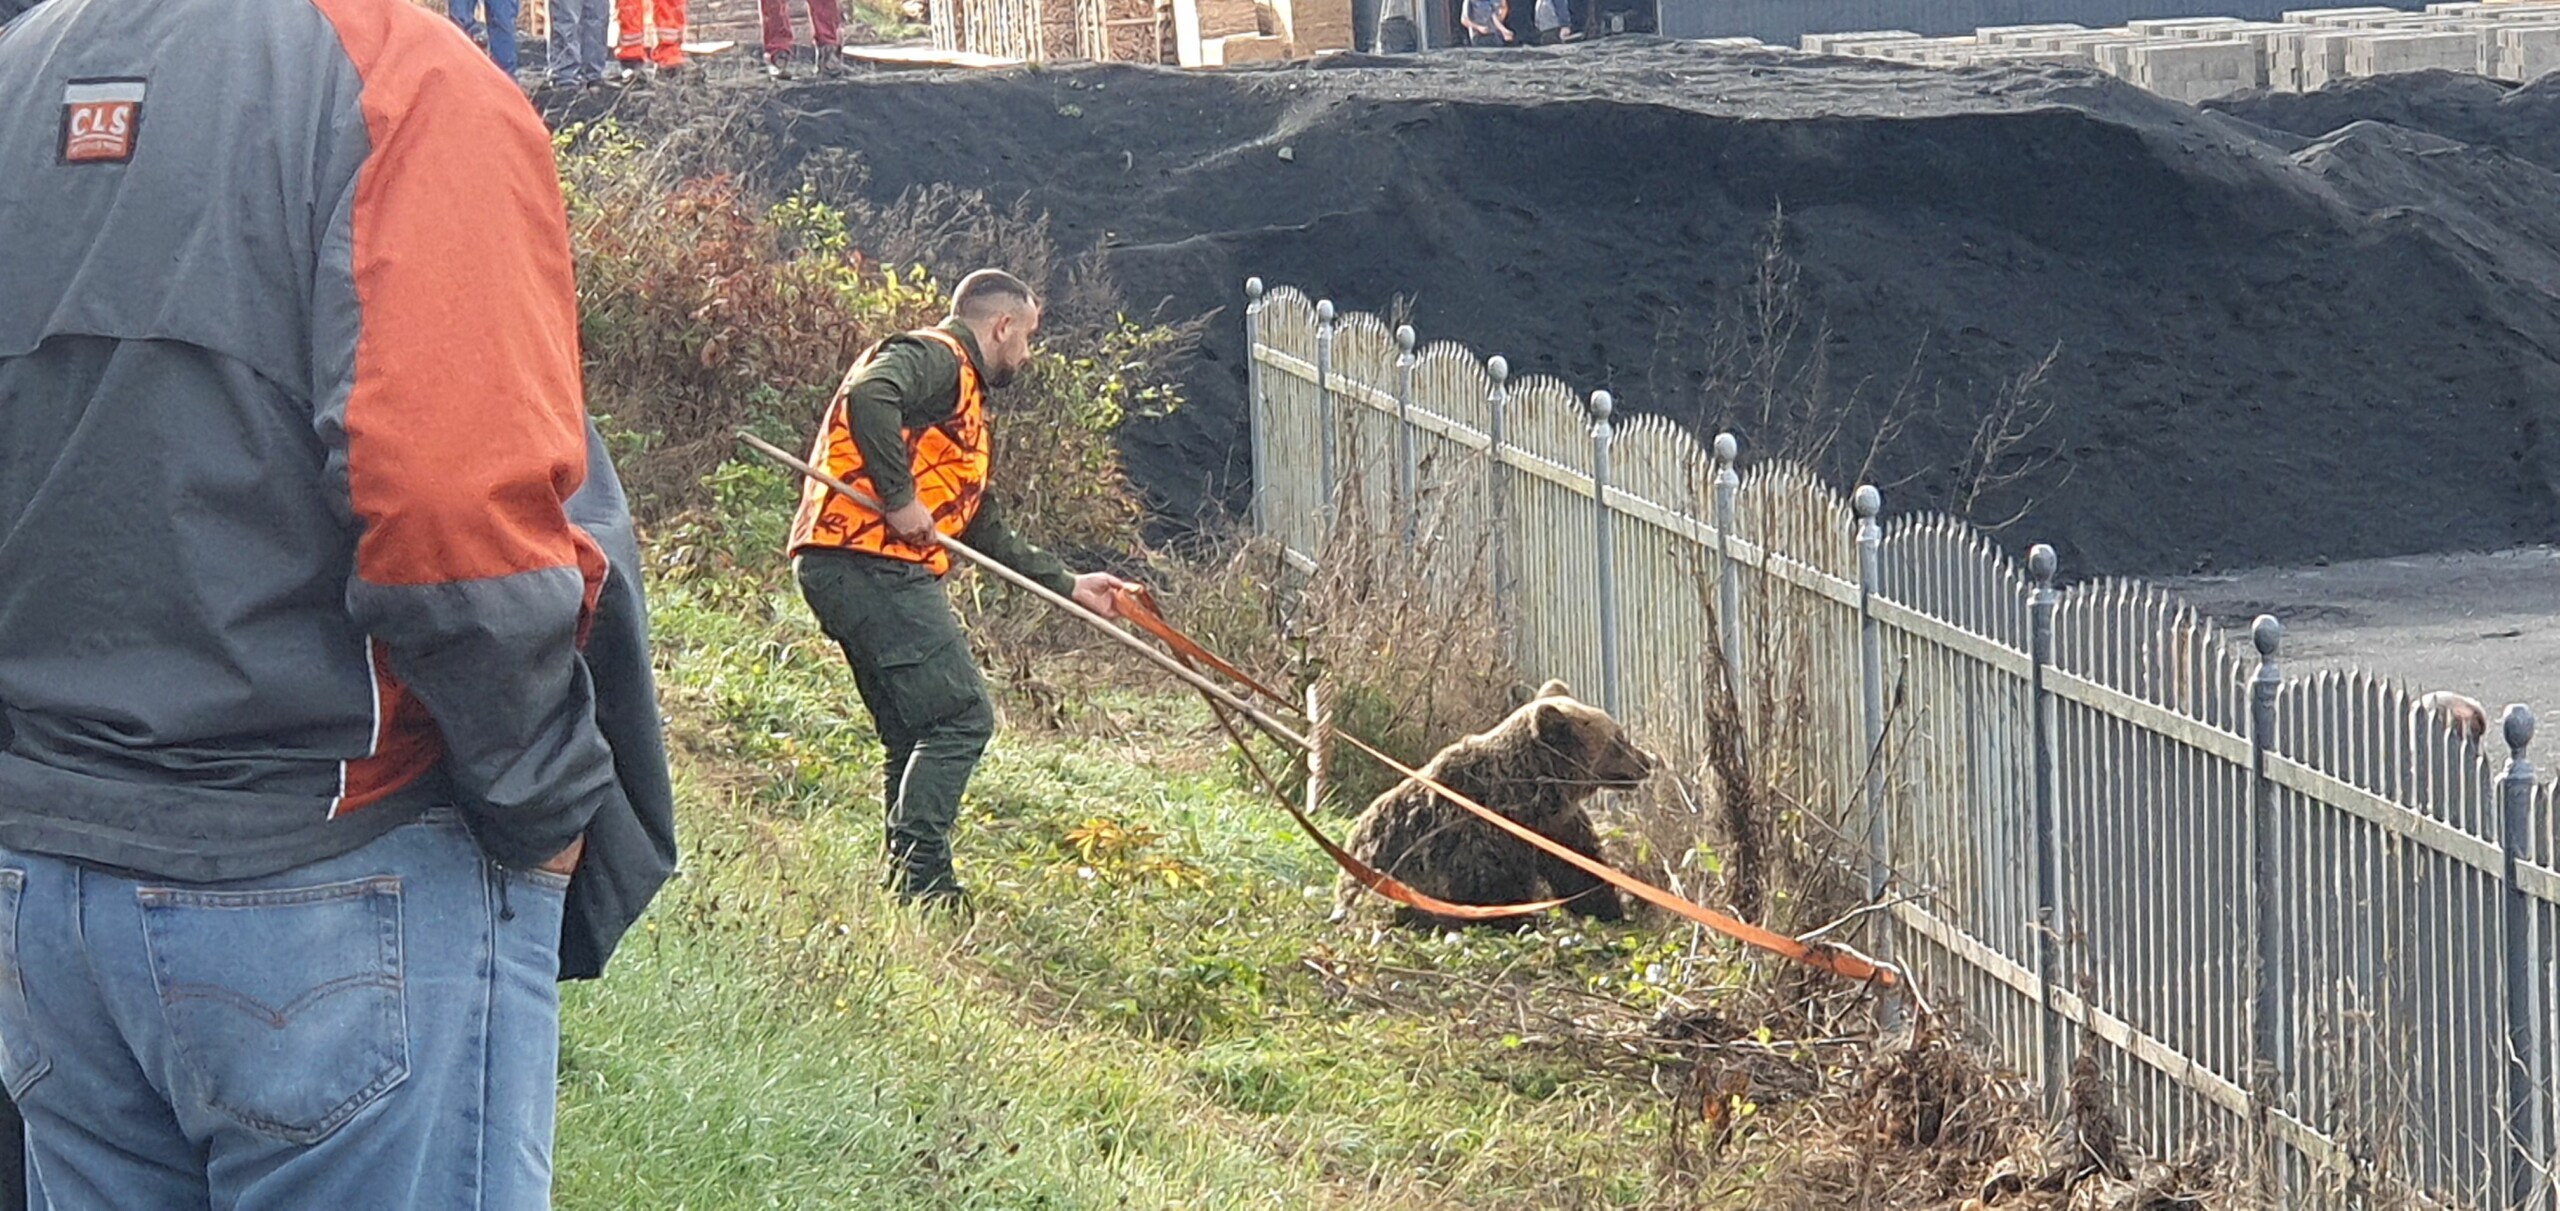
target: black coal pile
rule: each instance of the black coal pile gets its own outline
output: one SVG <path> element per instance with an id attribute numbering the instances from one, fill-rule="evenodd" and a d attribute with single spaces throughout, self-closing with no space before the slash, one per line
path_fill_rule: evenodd
<path id="1" fill-rule="evenodd" d="M 1098 247 L 1137 313 L 1216 317 L 1184 411 L 1129 435 L 1131 462 L 1169 519 L 1189 521 L 1245 491 L 1241 283 L 1252 274 L 1368 311 L 1406 303 L 1417 328 L 1702 428 L 1738 425 L 1749 451 L 1822 446 L 1831 472 L 1886 484 L 1889 508 L 1966 508 L 2014 543 L 2055 542 L 2073 573 L 2168 572 L 2560 540 L 2560 445 L 2560 134 L 2538 90 L 2490 93 L 2449 78 L 2403 93 L 2256 99 L 2201 113 L 2071 67 L 1932 69 L 1620 39 L 1558 50 L 1457 53 L 1210 74 L 1118 66 L 875 78 L 787 87 L 733 84 L 779 180 L 823 148 L 858 154 L 872 195 L 946 182 L 1047 211 L 1067 247 Z M 2040 421 L 1985 463 L 1983 433 L 2005 417 Z M 1778 325 L 1758 321 L 1754 293 L 1772 276 L 1790 283 Z M 1757 423 L 1764 384 L 1800 397 L 1785 422 Z M 2016 385 L 2049 359 L 2020 408 Z"/>

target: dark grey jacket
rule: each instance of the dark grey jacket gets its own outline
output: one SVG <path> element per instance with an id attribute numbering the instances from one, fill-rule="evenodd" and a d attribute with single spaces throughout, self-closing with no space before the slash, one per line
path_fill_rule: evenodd
<path id="1" fill-rule="evenodd" d="M 612 563 L 583 652 L 596 692 L 595 720 L 614 754 L 615 786 L 589 822 L 587 851 L 570 887 L 560 950 L 561 979 L 599 978 L 619 940 L 675 870 L 678 858 L 673 792 L 655 691 L 639 548 L 624 496 L 602 440 L 589 430 L 589 478 L 567 507 L 572 520 L 596 537 Z"/>
<path id="2" fill-rule="evenodd" d="M 547 133 L 521 94 L 447 21 L 405 0 L 50 0 L 0 32 L 0 591 L 0 843 L 178 880 L 216 881 L 271 873 L 355 848 L 437 800 L 459 803 L 494 860 L 528 866 L 559 852 L 602 812 L 665 794 L 644 651 L 637 582 L 619 490 L 573 507 L 597 467 L 581 400 L 571 257 Z M 622 645 L 621 701 L 605 704 L 578 644 L 590 628 Z M 598 722 L 646 716 L 647 752 L 617 753 Z M 617 529 L 629 575 L 611 577 L 597 529 Z"/>

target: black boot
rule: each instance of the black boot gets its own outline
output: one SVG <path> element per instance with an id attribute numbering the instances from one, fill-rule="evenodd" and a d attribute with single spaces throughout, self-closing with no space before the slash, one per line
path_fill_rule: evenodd
<path id="1" fill-rule="evenodd" d="M 889 885 L 904 901 L 921 906 L 962 907 L 967 903 L 967 891 L 957 880 L 947 842 L 892 836 L 889 843 Z"/>

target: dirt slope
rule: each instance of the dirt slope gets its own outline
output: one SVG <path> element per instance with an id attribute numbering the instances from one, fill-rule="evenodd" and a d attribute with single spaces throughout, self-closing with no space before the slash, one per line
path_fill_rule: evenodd
<path id="1" fill-rule="evenodd" d="M 2319 138 L 2359 121 L 2379 122 L 2515 155 L 2547 168 L 2560 169 L 2560 77 L 2549 77 L 2518 88 L 2474 75 L 2429 71 L 2346 81 L 2310 94 L 2262 93 L 2206 103 L 2205 108 L 2229 114 L 2273 130 Z"/>
<path id="2" fill-rule="evenodd" d="M 1067 245 L 1100 244 L 1136 308 L 1186 316 L 1226 307 L 1195 376 L 1192 409 L 1131 436 L 1133 460 L 1170 517 L 1188 517 L 1243 490 L 1239 286 L 1249 273 L 1371 310 L 1411 294 L 1417 327 L 1699 425 L 1727 423 L 1731 393 L 1702 385 L 1708 329 L 1748 284 L 1773 211 L 1782 210 L 1807 312 L 1827 325 L 1832 396 L 1858 390 L 1860 429 L 1906 380 L 1911 414 L 1872 472 L 1901 509 L 1955 500 L 1981 414 L 2004 382 L 2059 347 L 2044 388 L 2059 406 L 2024 453 L 2049 462 L 1978 505 L 1987 520 L 2030 509 L 2004 538 L 2057 543 L 2071 572 L 2155 572 L 2498 546 L 2560 538 L 2550 420 L 2560 369 L 2560 184 L 2521 133 L 2505 151 L 2373 124 L 2345 131 L 2305 105 L 2233 109 L 2298 134 L 2166 102 L 2074 68 L 1931 70 L 1620 39 L 1597 46 L 1213 74 L 1093 67 L 955 77 L 892 76 L 773 89 L 739 86 L 785 174 L 813 148 L 848 147 L 864 159 L 874 194 L 948 181 L 1047 209 Z M 1784 436 L 1745 430 L 1746 449 L 1774 447 Z"/>

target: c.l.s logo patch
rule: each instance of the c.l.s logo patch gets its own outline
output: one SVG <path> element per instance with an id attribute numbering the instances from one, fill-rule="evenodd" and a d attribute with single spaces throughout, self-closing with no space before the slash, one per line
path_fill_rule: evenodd
<path id="1" fill-rule="evenodd" d="M 142 120 L 147 81 L 139 78 L 73 79 L 66 88 L 59 160 L 65 164 L 126 163 L 133 157 Z"/>

